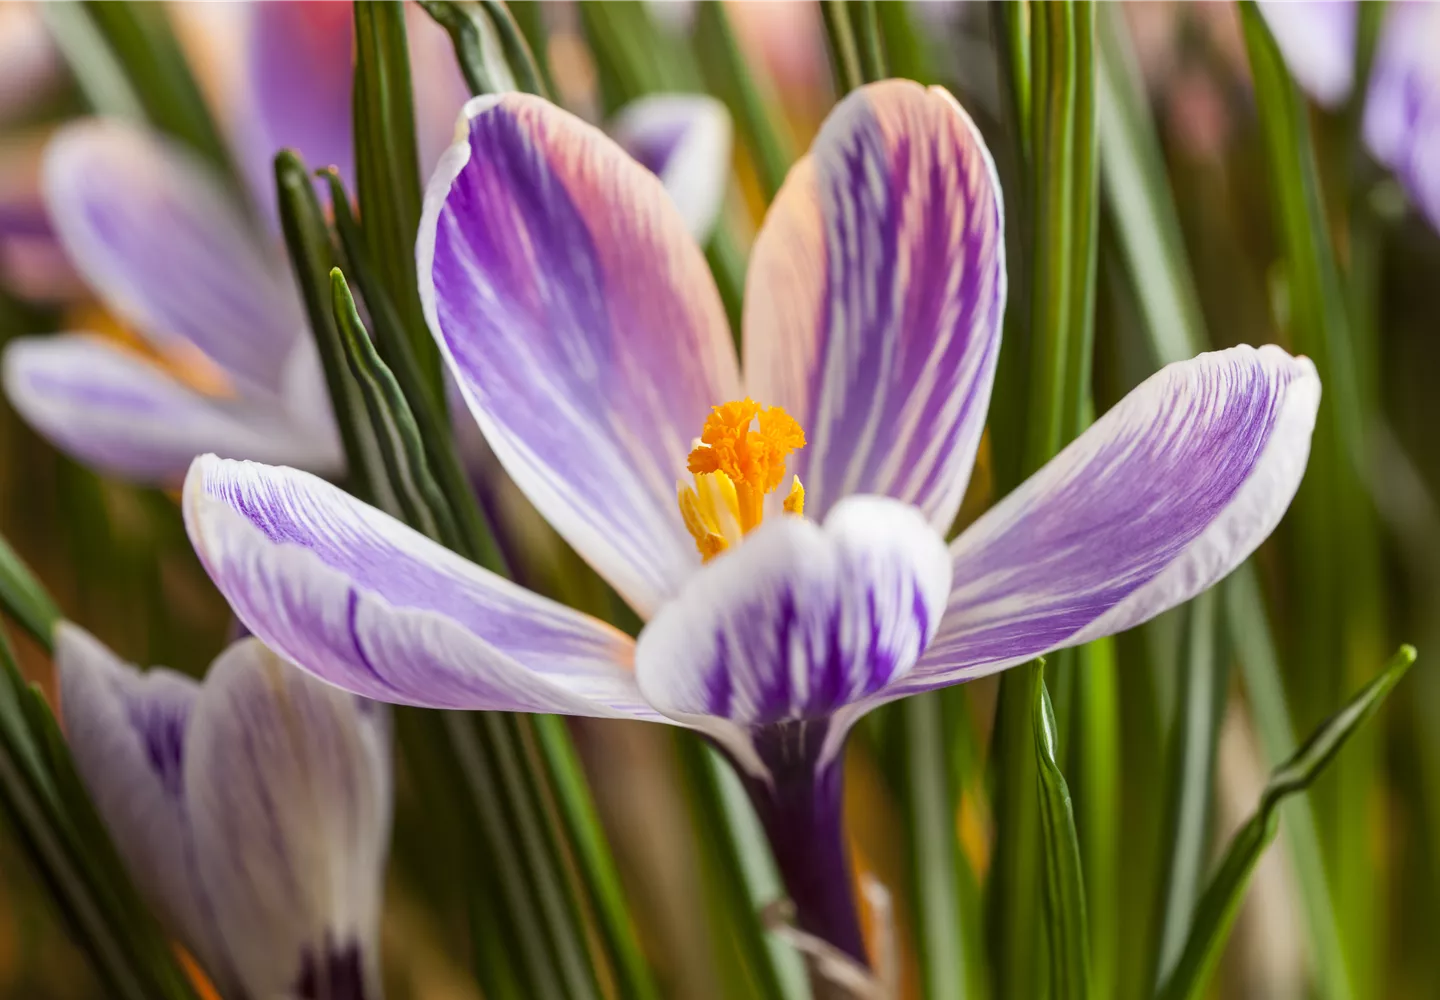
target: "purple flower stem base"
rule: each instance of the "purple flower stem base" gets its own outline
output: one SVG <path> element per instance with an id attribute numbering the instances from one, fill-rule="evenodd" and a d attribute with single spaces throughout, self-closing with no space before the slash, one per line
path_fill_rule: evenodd
<path id="1" fill-rule="evenodd" d="M 839 759 L 820 769 L 816 762 L 829 725 L 826 721 L 798 722 L 774 724 L 754 734 L 759 755 L 771 769 L 773 781 L 761 781 L 739 771 L 765 830 L 787 892 L 795 908 L 796 925 L 802 930 L 826 941 L 864 964 L 869 965 L 855 901 L 843 824 L 842 765 Z"/>

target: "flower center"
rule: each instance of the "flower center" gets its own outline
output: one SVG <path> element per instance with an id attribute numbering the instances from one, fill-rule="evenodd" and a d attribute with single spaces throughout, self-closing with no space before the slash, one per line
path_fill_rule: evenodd
<path id="1" fill-rule="evenodd" d="M 765 496 L 779 487 L 785 475 L 787 456 L 806 444 L 803 429 L 779 406 L 765 408 L 748 398 L 715 406 L 704 424 L 700 439 L 688 458 L 688 470 L 694 475 L 694 485 L 678 483 L 678 500 L 683 519 L 705 562 L 737 542 L 763 520 Z M 786 514 L 803 515 L 804 491 L 798 477 L 794 477 L 783 506 Z"/>

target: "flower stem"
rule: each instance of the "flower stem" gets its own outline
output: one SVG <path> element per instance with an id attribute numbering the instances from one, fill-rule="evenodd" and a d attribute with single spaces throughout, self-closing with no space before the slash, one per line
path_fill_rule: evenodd
<path id="1" fill-rule="evenodd" d="M 795 911 L 795 921 L 800 930 L 826 941 L 863 964 L 869 965 L 853 890 L 848 850 L 843 827 L 842 765 L 840 759 L 822 764 L 818 759 L 826 727 L 803 723 L 786 723 L 756 734 L 757 750 L 770 767 L 769 781 L 740 771 L 774 853 L 776 863 Z"/>

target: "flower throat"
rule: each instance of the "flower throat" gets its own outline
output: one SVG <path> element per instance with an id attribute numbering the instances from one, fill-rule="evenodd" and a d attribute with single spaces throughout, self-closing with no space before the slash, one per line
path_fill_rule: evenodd
<path id="1" fill-rule="evenodd" d="M 765 496 L 777 489 L 785 477 L 787 456 L 806 444 L 803 429 L 783 408 L 776 406 L 766 408 L 747 398 L 714 406 L 704 425 L 699 442 L 688 456 L 688 471 L 694 475 L 694 485 L 678 482 L 678 500 L 682 516 L 703 560 L 708 561 L 740 540 L 763 520 Z M 803 515 L 804 489 L 797 476 L 792 477 L 790 489 L 782 505 L 785 513 Z"/>

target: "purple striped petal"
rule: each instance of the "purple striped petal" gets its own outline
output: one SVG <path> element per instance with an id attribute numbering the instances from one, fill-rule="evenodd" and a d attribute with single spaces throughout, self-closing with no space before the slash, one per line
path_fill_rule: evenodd
<path id="1" fill-rule="evenodd" d="M 1168 366 L 1133 391 L 1071 445 L 962 534 L 952 546 L 955 586 L 938 636 L 910 676 L 886 693 L 887 697 L 980 677 L 1042 654 L 1130 628 L 1194 596 L 1232 571 L 1271 533 L 1291 501 L 1304 472 L 1321 388 L 1313 365 L 1272 345 L 1261 348 L 1237 347 Z"/>
<path id="2" fill-rule="evenodd" d="M 177 486 L 194 456 L 208 452 L 294 464 L 321 470 L 336 470 L 343 462 L 334 431 L 289 416 L 272 402 L 261 404 L 203 396 L 137 354 L 104 339 L 86 334 L 64 334 L 51 337 L 20 338 L 5 346 L 3 358 L 4 390 L 10 402 L 29 424 L 64 451 L 91 466 L 131 480 Z"/>
<path id="3" fill-rule="evenodd" d="M 214 917 L 204 890 L 194 848 L 185 783 L 189 728 L 200 687 L 191 679 L 160 668 L 143 674 L 121 660 L 82 628 L 63 621 L 55 632 L 55 661 L 59 685 L 61 715 L 74 763 L 134 882 L 167 928 L 191 949 L 222 985 L 227 985 L 227 965 Z"/>
<path id="4" fill-rule="evenodd" d="M 745 764 L 749 733 L 784 722 L 824 720 L 906 675 L 937 629 L 952 579 L 945 543 L 915 508 L 885 497 L 855 497 L 838 504 L 823 526 L 794 516 L 771 517 L 734 550 L 722 554 L 699 571 L 641 633 L 635 656 L 641 690 L 651 704 L 674 719 L 711 731 Z M 829 753 L 838 747 L 847 725 L 834 725 L 828 735 Z"/>
<path id="5" fill-rule="evenodd" d="M 700 242 L 707 239 L 721 211 L 730 177 L 732 145 L 732 122 L 723 103 L 704 94 L 660 94 L 637 99 L 620 110 L 610 130 L 617 142 L 644 166 L 659 177 L 680 212 L 691 234 Z"/>
<path id="6" fill-rule="evenodd" d="M 809 443 L 793 464 L 806 489 L 806 510 L 820 517 L 844 496 L 857 492 L 890 495 L 919 507 L 937 530 L 947 531 L 962 499 L 984 424 L 998 353 L 1006 289 L 1001 193 L 991 158 L 971 120 L 947 92 L 904 81 L 889 81 L 857 89 L 831 113 L 809 155 L 794 167 L 766 220 L 751 257 L 744 312 L 747 389 L 756 400 L 784 406 L 804 427 Z"/>
<path id="7" fill-rule="evenodd" d="M 184 489 L 186 524 L 199 558 L 240 619 L 273 649 L 322 679 L 354 693 L 386 702 L 444 708 L 547 712 L 663 720 L 641 700 L 630 665 L 634 646 L 628 637 L 596 620 L 531 593 L 480 568 L 314 476 L 294 470 L 204 456 L 195 461 Z"/>
<path id="8" fill-rule="evenodd" d="M 82 274 L 115 311 L 163 350 L 187 341 L 228 372 L 245 389 L 276 391 L 292 347 L 306 326 L 299 300 L 282 256 L 266 247 L 208 166 L 175 143 L 116 120 L 93 119 L 63 128 L 47 149 L 43 181 L 46 204 L 62 244 Z"/>
<path id="9" fill-rule="evenodd" d="M 1336 108 L 1349 97 L 1353 88 L 1356 28 L 1358 9 L 1354 0 L 1260 0 L 1258 6 L 1293 77 L 1318 103 L 1329 108 Z"/>
<path id="10" fill-rule="evenodd" d="M 552 525 L 643 615 L 652 612 L 699 562 L 678 511 L 674 483 L 685 474 L 686 456 L 712 405 L 738 396 L 736 361 L 721 304 L 703 257 L 660 183 L 599 131 L 538 98 L 510 93 L 467 103 L 465 137 L 445 155 L 429 187 L 416 251 L 425 313 L 477 420 L 505 469 Z"/>
<path id="11" fill-rule="evenodd" d="M 1363 127 L 1365 139 L 1376 159 L 1394 171 L 1410 196 L 1435 227 L 1440 228 L 1440 64 L 1435 57 L 1440 38 L 1440 10 L 1432 3 L 1405 2 L 1388 5 L 1375 57 L 1366 102 Z"/>
<path id="12" fill-rule="evenodd" d="M 228 995 L 257 997 L 379 998 L 378 927 L 392 808 L 389 717 L 383 706 L 361 700 L 318 681 L 280 660 L 256 639 L 244 639 L 229 647 L 212 666 L 193 711 L 184 775 L 200 869 L 239 988 Z M 320 979 L 328 980 L 326 990 L 314 990 Z"/>

